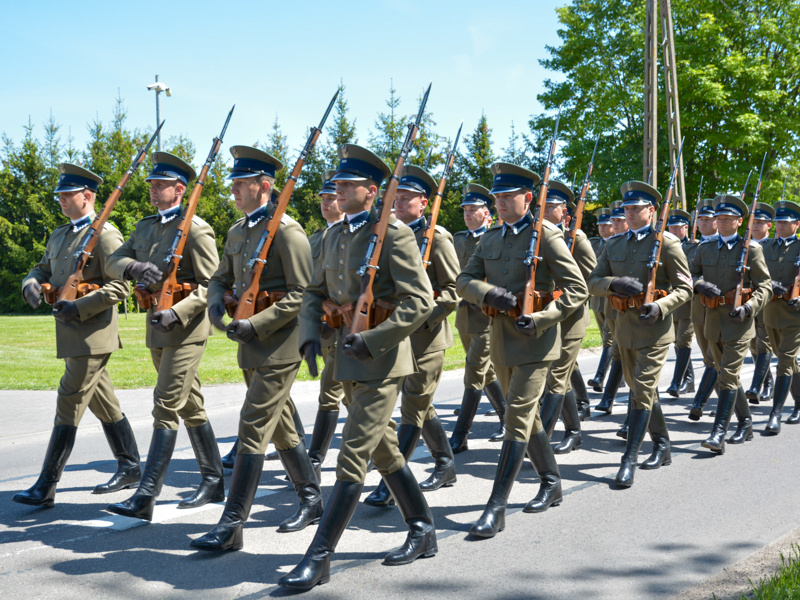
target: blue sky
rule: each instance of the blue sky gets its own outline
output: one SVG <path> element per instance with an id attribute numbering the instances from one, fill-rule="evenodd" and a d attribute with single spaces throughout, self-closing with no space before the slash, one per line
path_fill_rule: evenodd
<path id="1" fill-rule="evenodd" d="M 359 141 L 365 144 L 378 112 L 383 111 L 392 80 L 404 113 L 416 112 L 417 99 L 429 82 L 434 82 L 428 108 L 433 113 L 438 133 L 452 138 L 461 120 L 470 132 L 484 111 L 492 128 L 496 147 L 505 146 L 512 121 L 524 130 L 529 116 L 542 110 L 536 98 L 546 78 L 560 78 L 539 66 L 538 59 L 547 57 L 546 45 L 558 45 L 556 8 L 567 0 L 511 1 L 493 3 L 472 1 L 274 2 L 109 2 L 49 0 L 5 3 L 1 39 L 0 131 L 19 142 L 29 116 L 41 137 L 43 124 L 52 112 L 65 138 L 70 130 L 78 149 L 86 146 L 87 124 L 97 118 L 109 124 L 118 91 L 126 103 L 128 128 L 152 129 L 155 119 L 155 94 L 145 88 L 157 75 L 172 88 L 172 97 L 161 96 L 162 117 L 167 120 L 163 136 L 183 134 L 195 142 L 198 152 L 195 162 L 203 160 L 232 103 L 237 107 L 224 141 L 226 146 L 265 140 L 276 116 L 293 149 L 304 143 L 306 127 L 316 124 L 340 80 L 345 84 L 350 117 L 356 119 Z"/>

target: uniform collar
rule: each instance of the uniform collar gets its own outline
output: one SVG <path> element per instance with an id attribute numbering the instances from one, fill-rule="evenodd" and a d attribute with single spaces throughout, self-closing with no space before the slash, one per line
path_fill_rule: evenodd
<path id="1" fill-rule="evenodd" d="M 737 243 L 740 239 L 738 233 L 734 233 L 733 235 L 727 237 L 719 236 L 718 239 L 718 249 L 721 249 L 724 245 L 729 250 L 733 248 Z"/>
<path id="2" fill-rule="evenodd" d="M 160 210 L 157 212 L 160 216 L 160 224 L 165 224 L 173 220 L 180 214 L 181 210 L 181 204 L 164 211 Z"/>
<path id="3" fill-rule="evenodd" d="M 424 216 L 406 225 L 415 233 L 421 229 L 425 227 L 426 223 Z"/>
<path id="4" fill-rule="evenodd" d="M 333 222 L 328 222 L 327 225 L 326 229 L 342 223 L 344 219 L 340 219 L 340 220 Z"/>
<path id="5" fill-rule="evenodd" d="M 791 236 L 786 238 L 782 237 L 779 237 L 778 240 L 779 246 L 788 246 L 795 242 L 798 238 L 795 236 Z"/>
<path id="6" fill-rule="evenodd" d="M 90 225 L 96 213 L 92 212 L 77 220 L 71 220 L 72 226 L 72 232 L 77 233 L 81 231 Z"/>
<path id="7" fill-rule="evenodd" d="M 484 234 L 487 231 L 486 226 L 483 226 L 479 227 L 474 230 L 469 230 L 469 234 L 473 237 L 477 238 Z"/>
<path id="8" fill-rule="evenodd" d="M 513 235 L 517 235 L 519 233 L 532 223 L 532 217 L 529 211 L 525 216 L 515 223 L 510 225 L 506 223 L 503 224 L 503 230 L 502 234 L 504 237 L 509 230 Z"/>
<path id="9" fill-rule="evenodd" d="M 267 217 L 268 212 L 266 204 L 260 206 L 252 212 L 247 214 L 247 227 L 252 228 Z"/>
<path id="10" fill-rule="evenodd" d="M 627 239 L 635 239 L 636 241 L 640 241 L 649 235 L 653 231 L 651 223 L 637 230 L 629 230 L 627 233 Z"/>
<path id="11" fill-rule="evenodd" d="M 714 233 L 716 234 L 714 234 L 710 236 L 702 236 L 701 234 L 701 242 L 706 242 L 713 241 L 718 239 L 718 234 Z"/>
<path id="12" fill-rule="evenodd" d="M 353 233 L 365 225 L 369 222 L 369 211 L 363 211 L 355 215 L 346 215 L 343 221 L 343 230 L 346 232 Z"/>

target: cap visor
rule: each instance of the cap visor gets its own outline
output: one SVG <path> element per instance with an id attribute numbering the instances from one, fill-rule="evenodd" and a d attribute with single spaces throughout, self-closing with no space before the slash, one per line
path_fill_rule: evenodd
<path id="1" fill-rule="evenodd" d="M 54 193 L 69 192 L 79 191 L 87 188 L 83 186 L 63 185 L 59 185 L 54 191 Z"/>
<path id="2" fill-rule="evenodd" d="M 519 187 L 502 186 L 494 187 L 489 192 L 493 194 L 508 193 L 518 191 L 524 188 Z"/>
<path id="3" fill-rule="evenodd" d="M 337 172 L 331 179 L 331 181 L 366 181 L 367 178 L 359 175 L 347 172 Z"/>

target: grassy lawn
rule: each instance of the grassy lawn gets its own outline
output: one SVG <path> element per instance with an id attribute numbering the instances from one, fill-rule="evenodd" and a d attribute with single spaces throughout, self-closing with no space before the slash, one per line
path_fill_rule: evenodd
<path id="1" fill-rule="evenodd" d="M 751 581 L 752 590 L 749 594 L 741 596 L 739 600 L 794 600 L 800 597 L 800 547 L 792 545 L 792 556 L 786 557 L 781 553 L 781 560 L 782 566 L 778 572 L 772 576 L 761 581 L 756 585 Z"/>
<path id="2" fill-rule="evenodd" d="M 26 389 L 33 390 L 56 389 L 63 372 L 63 361 L 55 359 L 55 330 L 52 318 L 48 316 L 0 316 L 0 327 L 4 333 L 0 342 L 0 389 Z M 145 345 L 145 315 L 133 313 L 126 318 L 120 314 L 120 334 L 124 348 L 113 354 L 108 367 L 114 385 L 119 388 L 151 387 L 154 383 L 154 371 L 148 350 Z M 200 376 L 203 384 L 237 383 L 242 381 L 242 376 L 236 360 L 236 345 L 221 334 L 217 333 L 209 339 L 206 351 L 200 366 Z M 456 344 L 446 352 L 445 369 L 450 370 L 463 367 L 465 355 L 456 331 L 453 313 L 450 318 Z M 593 319 L 583 343 L 584 348 L 600 345 L 600 334 Z M 303 363 L 299 375 L 300 381 L 309 379 L 307 369 Z"/>

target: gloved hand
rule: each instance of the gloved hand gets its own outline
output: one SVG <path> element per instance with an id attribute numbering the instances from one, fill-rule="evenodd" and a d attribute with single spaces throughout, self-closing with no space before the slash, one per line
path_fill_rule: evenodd
<path id="1" fill-rule="evenodd" d="M 729 313 L 729 317 L 736 323 L 743 323 L 752 313 L 752 309 L 749 304 L 744 304 L 739 307 L 733 310 Z"/>
<path id="2" fill-rule="evenodd" d="M 42 299 L 41 296 L 41 286 L 38 281 L 33 281 L 24 288 L 23 293 L 23 297 L 27 303 L 31 306 L 32 309 L 37 309 L 41 304 Z"/>
<path id="3" fill-rule="evenodd" d="M 777 297 L 782 297 L 788 292 L 788 288 L 784 286 L 780 283 L 772 280 L 772 287 L 773 295 Z"/>
<path id="4" fill-rule="evenodd" d="M 345 356 L 362 361 L 373 359 L 360 333 L 353 334 L 352 333 L 347 335 L 343 339 L 343 343 L 342 350 Z"/>
<path id="5" fill-rule="evenodd" d="M 170 333 L 180 322 L 177 315 L 173 309 L 167 309 L 167 310 L 155 312 L 152 316 L 150 322 L 154 329 L 164 333 Z"/>
<path id="6" fill-rule="evenodd" d="M 515 324 L 515 329 L 521 333 L 527 336 L 532 337 L 536 337 L 536 329 L 534 321 L 531 315 L 522 315 L 516 319 Z"/>
<path id="7" fill-rule="evenodd" d="M 321 347 L 319 343 L 310 341 L 303 344 L 301 348 L 301 352 L 305 361 L 306 361 L 310 375 L 315 379 L 318 375 L 318 369 L 316 359 L 317 356 L 321 356 Z"/>
<path id="8" fill-rule="evenodd" d="M 256 333 L 252 324 L 249 319 L 239 319 L 231 322 L 227 330 L 227 337 L 230 339 L 239 343 L 248 343 L 256 338 Z"/>
<path id="9" fill-rule="evenodd" d="M 496 287 L 487 292 L 484 298 L 484 304 L 500 311 L 509 311 L 516 307 L 517 301 L 515 295 L 511 293 L 503 287 Z"/>
<path id="10" fill-rule="evenodd" d="M 59 301 L 54 304 L 52 313 L 54 318 L 64 323 L 69 323 L 79 318 L 79 312 L 74 301 L 64 300 L 66 301 Z"/>
<path id="11" fill-rule="evenodd" d="M 796 312 L 800 312 L 800 297 L 791 300 L 787 302 L 787 304 L 792 310 Z"/>
<path id="12" fill-rule="evenodd" d="M 322 340 L 327 340 L 336 335 L 336 329 L 332 328 L 328 323 L 323 321 L 321 330 L 320 335 Z"/>
<path id="13" fill-rule="evenodd" d="M 701 280 L 694 286 L 694 290 L 695 294 L 699 294 L 711 299 L 721 296 L 721 290 L 713 283 Z"/>
<path id="14" fill-rule="evenodd" d="M 163 274 L 154 263 L 149 262 L 142 262 L 136 261 L 127 266 L 122 277 L 128 280 L 135 280 L 147 286 L 151 286 L 161 280 Z"/>
<path id="15" fill-rule="evenodd" d="M 661 315 L 661 310 L 659 305 L 654 302 L 647 303 L 642 306 L 639 318 L 641 322 L 645 325 L 651 326 L 655 324 Z"/>
<path id="16" fill-rule="evenodd" d="M 214 327 L 221 331 L 226 331 L 227 327 L 224 322 L 223 318 L 225 314 L 225 308 L 223 304 L 214 304 L 208 307 L 209 318 L 211 322 Z"/>
<path id="17" fill-rule="evenodd" d="M 627 276 L 623 276 L 614 279 L 608 288 L 614 293 L 621 296 L 632 297 L 642 293 L 644 289 L 643 284 L 638 279 Z"/>

